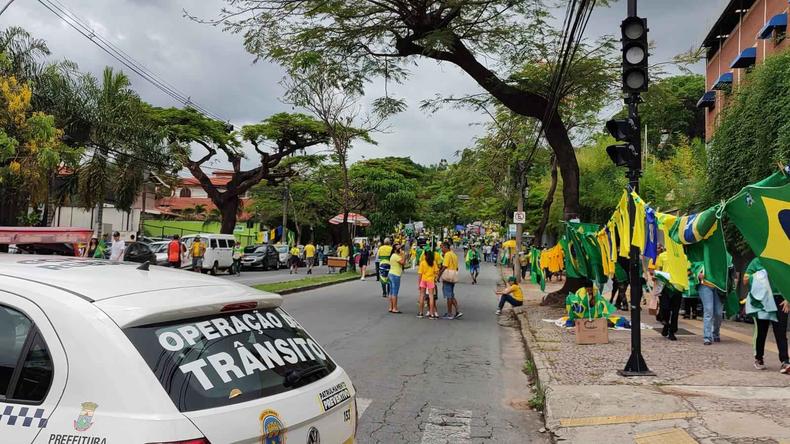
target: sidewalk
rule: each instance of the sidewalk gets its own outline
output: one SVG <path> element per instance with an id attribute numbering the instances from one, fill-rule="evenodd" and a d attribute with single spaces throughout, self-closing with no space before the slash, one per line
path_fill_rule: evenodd
<path id="1" fill-rule="evenodd" d="M 681 320 L 678 341 L 669 341 L 654 330 L 642 330 L 642 354 L 655 377 L 622 378 L 615 372 L 623 368 L 630 354 L 630 331 L 609 330 L 609 344 L 593 345 L 576 345 L 573 330 L 565 330 L 543 319 L 555 320 L 564 315 L 564 309 L 538 306 L 543 294 L 535 285 L 525 284 L 525 305 L 515 310 L 530 354 L 536 367 L 539 381 L 546 394 L 544 410 L 546 425 L 558 442 L 601 443 L 790 443 L 790 376 L 778 373 L 779 363 L 773 336 L 769 334 L 765 359 L 768 370 L 754 370 L 751 340 L 752 325 L 726 321 L 722 327 L 722 342 L 707 346 L 702 345 L 702 321 Z M 654 327 L 661 325 L 644 310 L 642 322 Z M 547 292 L 559 289 L 559 283 L 548 283 Z"/>

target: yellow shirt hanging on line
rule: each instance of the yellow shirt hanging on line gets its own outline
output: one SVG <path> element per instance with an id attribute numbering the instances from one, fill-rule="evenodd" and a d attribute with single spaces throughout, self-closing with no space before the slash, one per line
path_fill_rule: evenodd
<path id="1" fill-rule="evenodd" d="M 667 214 L 657 213 L 657 217 L 659 222 L 659 228 L 663 231 L 666 251 L 660 255 L 656 262 L 656 268 L 670 273 L 670 281 L 679 291 L 684 291 L 689 288 L 688 270 L 690 265 L 682 245 L 673 241 L 669 234 L 670 229 L 678 217 Z"/>

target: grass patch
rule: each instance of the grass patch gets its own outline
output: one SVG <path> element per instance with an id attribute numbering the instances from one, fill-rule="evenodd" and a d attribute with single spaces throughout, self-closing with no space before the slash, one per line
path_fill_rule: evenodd
<path id="1" fill-rule="evenodd" d="M 524 363 L 522 370 L 526 375 L 533 379 L 537 377 L 537 370 L 533 360 L 529 359 Z"/>
<path id="2" fill-rule="evenodd" d="M 356 272 L 343 272 L 343 273 L 320 275 L 311 276 L 295 280 L 254 285 L 253 288 L 264 291 L 278 293 L 286 290 L 290 290 L 321 284 L 345 281 L 360 277 L 360 274 Z"/>
<path id="3" fill-rule="evenodd" d="M 545 390 L 539 382 L 535 385 L 532 398 L 528 401 L 528 405 L 534 410 L 539 411 L 543 411 L 545 404 Z"/>

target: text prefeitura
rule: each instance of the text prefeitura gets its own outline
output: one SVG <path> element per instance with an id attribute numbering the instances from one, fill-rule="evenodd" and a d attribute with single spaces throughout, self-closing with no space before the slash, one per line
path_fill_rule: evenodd
<path id="1" fill-rule="evenodd" d="M 295 338 L 279 339 L 252 344 L 255 353 L 240 342 L 234 342 L 235 354 L 220 352 L 184 364 L 179 367 L 182 373 L 194 375 L 205 391 L 215 387 L 206 374 L 205 368 L 210 366 L 225 384 L 233 379 L 251 375 L 257 371 L 261 372 L 281 366 L 320 359 L 325 360 L 326 356 L 323 350 L 311 338 L 305 339 L 296 336 Z M 172 330 L 162 332 L 158 336 L 159 343 L 166 351 L 177 352 L 189 346 L 193 346 L 203 338 L 210 340 L 256 331 L 261 332 L 266 329 L 283 328 L 283 321 L 291 328 L 302 328 L 295 320 L 283 312 L 256 312 L 224 316 L 192 324 L 184 325 Z"/>

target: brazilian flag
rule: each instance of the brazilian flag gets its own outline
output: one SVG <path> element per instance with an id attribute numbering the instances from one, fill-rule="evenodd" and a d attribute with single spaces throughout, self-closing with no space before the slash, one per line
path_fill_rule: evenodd
<path id="1" fill-rule="evenodd" d="M 566 222 L 566 235 L 572 247 L 573 258 L 578 264 L 577 269 L 581 275 L 602 285 L 609 279 L 603 272 L 603 262 L 600 249 L 597 238 L 597 233 L 600 229 L 599 225 L 587 223 Z"/>
<path id="2" fill-rule="evenodd" d="M 564 253 L 564 261 L 565 271 L 566 277 L 571 278 L 578 278 L 582 277 L 578 269 L 578 265 L 571 251 L 571 248 L 566 235 L 563 235 L 559 241 Z"/>
<path id="3" fill-rule="evenodd" d="M 790 301 L 790 180 L 786 166 L 784 171 L 778 172 L 759 182 L 745 187 L 725 204 L 725 211 L 729 218 L 737 227 L 756 256 L 759 257 L 767 272 L 773 289 L 781 293 L 786 300 Z"/>

